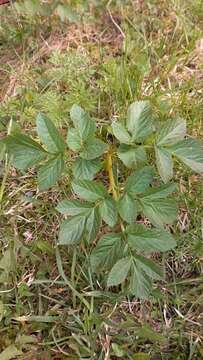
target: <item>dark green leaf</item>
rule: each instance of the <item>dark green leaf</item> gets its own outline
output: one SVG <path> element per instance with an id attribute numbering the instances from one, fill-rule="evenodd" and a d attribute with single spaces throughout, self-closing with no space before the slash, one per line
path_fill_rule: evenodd
<path id="1" fill-rule="evenodd" d="M 96 125 L 94 121 L 90 119 L 89 115 L 79 106 L 77 105 L 73 105 L 70 112 L 71 119 L 73 122 L 76 129 L 78 129 L 81 139 L 83 139 L 83 141 L 87 140 L 88 138 L 93 136 L 96 130 Z"/>
<path id="2" fill-rule="evenodd" d="M 99 207 L 102 219 L 111 227 L 113 227 L 117 222 L 118 218 L 117 205 L 114 199 L 110 198 L 106 198 L 108 199 L 103 200 Z"/>
<path id="3" fill-rule="evenodd" d="M 166 224 L 172 224 L 175 220 L 177 218 L 178 212 L 176 201 L 172 199 L 158 199 L 150 200 L 143 198 L 141 200 L 141 204 L 144 215 L 149 219 L 154 226 L 163 227 L 165 223 Z"/>
<path id="4" fill-rule="evenodd" d="M 101 218 L 100 213 L 98 207 L 97 208 L 93 208 L 90 214 L 87 219 L 86 224 L 87 240 L 90 241 L 94 240 L 98 232 L 101 225 Z"/>
<path id="5" fill-rule="evenodd" d="M 63 221 L 60 227 L 59 236 L 59 245 L 69 245 L 74 243 L 78 243 L 80 241 L 84 231 L 86 221 L 86 217 L 85 216 L 81 216 L 79 215 L 67 220 Z"/>
<path id="6" fill-rule="evenodd" d="M 129 168 L 135 168 L 139 164 L 145 163 L 147 161 L 147 157 L 145 149 L 143 146 L 132 147 L 132 146 L 122 144 L 119 148 L 117 153 L 120 160 Z"/>
<path id="7" fill-rule="evenodd" d="M 125 191 L 133 195 L 137 194 L 142 193 L 148 188 L 153 179 L 153 171 L 152 167 L 145 167 L 138 170 L 134 171 L 127 179 L 125 186 Z"/>
<path id="8" fill-rule="evenodd" d="M 173 162 L 172 157 L 170 153 L 167 149 L 158 147 L 155 147 L 156 163 L 158 171 L 163 181 L 166 183 L 173 177 Z"/>
<path id="9" fill-rule="evenodd" d="M 109 274 L 107 282 L 107 287 L 115 286 L 118 285 L 123 282 L 126 278 L 130 270 L 131 265 L 132 261 L 131 257 L 126 257 L 116 261 L 118 262 L 114 265 Z"/>
<path id="10" fill-rule="evenodd" d="M 174 183 L 169 183 L 156 188 L 152 188 L 145 192 L 143 196 L 144 199 L 148 199 L 146 200 L 148 201 L 165 198 L 172 193 L 177 190 L 177 185 Z"/>
<path id="11" fill-rule="evenodd" d="M 157 266 L 153 261 L 149 259 L 139 255 L 139 256 L 137 255 L 135 256 L 136 266 L 139 270 L 140 269 L 145 272 L 147 276 L 153 279 L 159 280 L 163 279 L 163 273 L 162 269 Z"/>
<path id="12" fill-rule="evenodd" d="M 47 148 L 47 150 L 51 153 L 56 153 L 60 152 L 64 153 L 65 147 L 63 139 L 59 132 L 53 123 L 45 114 L 39 113 L 37 117 L 36 123 L 37 125 L 37 132 L 40 139 Z"/>
<path id="13" fill-rule="evenodd" d="M 192 169 L 193 171 L 198 172 L 203 172 L 203 147 L 201 143 L 196 139 L 194 139 L 188 138 L 176 144 L 169 148 L 173 155 L 174 155 L 180 160 Z"/>
<path id="14" fill-rule="evenodd" d="M 122 239 L 121 234 L 117 233 L 110 233 L 108 234 L 103 236 L 98 242 L 96 246 L 93 250 L 90 258 L 91 264 L 93 271 L 98 271 L 104 268 L 107 269 L 111 268 L 115 263 L 123 254 L 124 247 Z"/>
<path id="15" fill-rule="evenodd" d="M 54 185 L 55 185 L 57 181 L 60 177 L 63 171 L 64 167 L 64 161 L 63 157 L 60 153 L 58 156 L 53 158 L 49 160 L 43 165 L 39 168 L 38 175 L 38 186 L 40 191 L 43 191 L 48 189 Z"/>
<path id="16" fill-rule="evenodd" d="M 93 180 L 93 179 L 97 172 L 101 169 L 102 165 L 102 163 L 98 160 L 97 159 L 93 160 L 86 160 L 79 157 L 78 157 L 74 163 L 72 167 L 74 177 L 77 179 L 83 180 L 84 179 L 89 180 Z"/>
<path id="17" fill-rule="evenodd" d="M 102 140 L 94 138 L 90 139 L 83 145 L 82 150 L 80 153 L 80 155 L 83 159 L 90 160 L 94 159 L 101 156 L 107 149 L 108 147 Z"/>
<path id="18" fill-rule="evenodd" d="M 159 146 L 167 145 L 171 145 L 176 143 L 181 140 L 183 140 L 186 134 L 186 122 L 185 120 L 181 118 L 171 120 L 167 120 L 162 126 L 158 133 L 156 143 Z"/>
<path id="19" fill-rule="evenodd" d="M 72 185 L 73 187 L 73 191 L 80 197 L 85 200 L 92 202 L 94 202 L 98 200 L 103 199 L 106 197 L 108 197 L 108 193 L 104 186 L 102 184 L 98 183 L 88 180 L 79 180 L 78 182 L 74 181 Z"/>
<path id="20" fill-rule="evenodd" d="M 132 135 L 132 139 L 134 140 L 138 140 L 146 138 L 147 136 L 151 134 L 153 130 L 152 125 L 152 113 L 150 103 L 149 101 L 138 101 L 131 104 L 128 110 L 127 117 L 127 127 L 129 131 Z"/>
<path id="21" fill-rule="evenodd" d="M 29 137 L 25 135 L 21 134 L 15 134 L 13 135 L 9 135 L 4 141 L 6 145 L 8 151 L 13 157 L 13 163 L 15 167 L 21 170 L 25 170 L 30 167 L 31 167 L 36 164 L 37 164 L 47 156 L 47 154 L 43 148 L 36 142 Z"/>
<path id="22" fill-rule="evenodd" d="M 127 227 L 128 238 L 128 242 L 132 248 L 141 252 L 151 253 L 154 252 L 164 252 L 169 250 L 175 247 L 176 246 L 176 242 L 172 235 L 166 231 L 165 230 L 152 228 L 153 229 L 146 228 L 145 226 L 138 224 L 134 224 L 136 225 L 131 225 Z"/>
<path id="23" fill-rule="evenodd" d="M 71 128 L 68 130 L 67 139 L 67 144 L 69 148 L 73 151 L 77 152 L 81 150 L 82 145 L 82 141 L 77 129 Z"/>
<path id="24" fill-rule="evenodd" d="M 130 135 L 126 129 L 122 124 L 117 122 L 113 122 L 112 124 L 112 128 L 114 136 L 118 139 L 121 143 L 128 144 L 132 142 L 131 136 Z"/>
<path id="25" fill-rule="evenodd" d="M 151 282 L 147 275 L 141 269 L 137 269 L 137 268 L 134 262 L 131 268 L 130 288 L 131 293 L 138 298 L 143 299 L 148 299 L 151 289 Z"/>
<path id="26" fill-rule="evenodd" d="M 127 193 L 125 193 L 119 200 L 118 206 L 118 210 L 120 215 L 122 219 L 129 223 L 131 223 L 135 221 L 137 216 L 137 206 L 136 202 L 132 197 L 132 196 Z"/>
<path id="27" fill-rule="evenodd" d="M 86 203 L 76 199 L 72 199 L 74 200 L 62 200 L 58 205 L 56 209 L 62 214 L 72 216 L 82 214 L 86 215 L 90 212 L 92 208 L 92 204 Z"/>

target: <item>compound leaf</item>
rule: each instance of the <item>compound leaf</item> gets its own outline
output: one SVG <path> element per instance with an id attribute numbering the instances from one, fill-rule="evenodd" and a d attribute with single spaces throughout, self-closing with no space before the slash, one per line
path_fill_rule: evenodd
<path id="1" fill-rule="evenodd" d="M 4 142 L 8 151 L 13 157 L 13 165 L 17 168 L 21 170 L 25 170 L 30 167 L 31 167 L 36 164 L 37 164 L 47 156 L 47 152 L 35 141 L 26 135 L 17 133 L 16 134 L 10 135 L 4 140 Z"/>
<path id="2" fill-rule="evenodd" d="M 85 228 L 86 218 L 87 217 L 79 215 L 70 219 L 63 221 L 60 227 L 59 236 L 59 245 L 70 245 L 76 243 L 80 241 L 83 234 Z"/>
<path id="3" fill-rule="evenodd" d="M 80 136 L 83 141 L 87 140 L 88 138 L 93 136 L 96 130 L 96 126 L 95 122 L 91 119 L 90 118 L 88 114 L 79 106 L 75 104 L 76 105 L 73 105 L 70 111 L 70 115 L 71 119 L 73 122 L 75 127 L 79 132 Z"/>
<path id="4" fill-rule="evenodd" d="M 82 150 L 80 153 L 80 155 L 83 159 L 90 160 L 95 159 L 99 157 L 106 151 L 108 147 L 107 144 L 102 141 L 102 140 L 94 138 L 91 138 L 83 145 Z"/>
<path id="5" fill-rule="evenodd" d="M 112 128 L 114 136 L 118 139 L 120 143 L 128 144 L 132 142 L 131 136 L 130 135 L 126 129 L 122 124 L 117 122 L 113 122 L 112 124 Z"/>
<path id="6" fill-rule="evenodd" d="M 66 215 L 70 216 L 81 215 L 81 214 L 86 215 L 90 212 L 92 208 L 92 204 L 86 203 L 81 201 L 77 199 L 72 199 L 74 200 L 63 200 L 60 202 L 56 208 L 60 213 Z"/>
<path id="7" fill-rule="evenodd" d="M 99 207 L 102 219 L 111 227 L 113 227 L 117 222 L 118 218 L 117 205 L 114 199 L 113 199 L 109 197 L 109 198 L 103 200 Z"/>
<path id="8" fill-rule="evenodd" d="M 123 220 L 129 223 L 131 223 L 135 221 L 137 216 L 137 206 L 136 202 L 133 198 L 132 196 L 127 193 L 126 193 L 119 199 L 118 206 L 118 210 L 120 215 Z"/>
<path id="9" fill-rule="evenodd" d="M 90 257 L 90 260 L 93 271 L 101 270 L 103 268 L 108 269 L 112 267 L 115 263 L 123 254 L 124 247 L 121 234 L 119 233 L 110 233 L 108 234 L 103 236 L 98 242 L 96 246 L 93 250 Z"/>
<path id="10" fill-rule="evenodd" d="M 165 122 L 161 127 L 159 131 L 157 136 L 156 143 L 159 146 L 165 146 L 174 144 L 181 140 L 183 140 L 186 134 L 186 122 L 185 120 L 181 118 L 177 118 L 177 119 L 170 120 L 170 119 Z"/>
<path id="11" fill-rule="evenodd" d="M 92 202 L 94 202 L 98 200 L 103 199 L 106 197 L 108 197 L 108 193 L 104 186 L 102 184 L 98 183 L 88 180 L 77 180 L 79 181 L 74 181 L 72 184 L 73 190 L 78 196 L 85 200 Z"/>
<path id="12" fill-rule="evenodd" d="M 134 249 L 141 252 L 145 252 L 148 254 L 155 252 L 164 252 L 174 248 L 176 246 L 176 242 L 172 235 L 168 232 L 162 229 L 158 229 L 154 228 L 150 229 L 140 224 L 135 224 L 127 227 L 127 232 L 128 236 L 127 239 L 130 246 Z"/>
<path id="13" fill-rule="evenodd" d="M 173 162 L 171 154 L 167 149 L 159 147 L 155 147 L 156 163 L 158 171 L 163 181 L 163 182 L 167 183 L 173 176 Z"/>
<path id="14" fill-rule="evenodd" d="M 125 191 L 130 194 L 133 195 L 137 194 L 142 193 L 148 188 L 153 179 L 153 171 L 152 167 L 147 167 L 149 166 L 142 168 L 139 170 L 134 171 L 127 179 L 125 186 Z"/>
<path id="15" fill-rule="evenodd" d="M 74 177 L 77 179 L 83 180 L 84 179 L 89 180 L 93 180 L 93 179 L 97 172 L 101 169 L 102 165 L 101 161 L 97 160 L 98 159 L 92 160 L 86 160 L 79 157 L 78 157 L 74 163 L 73 164 L 72 168 Z"/>
<path id="16" fill-rule="evenodd" d="M 115 265 L 114 265 L 109 274 L 107 282 L 107 287 L 115 286 L 121 284 L 126 278 L 130 270 L 132 259 L 131 257 L 126 257 L 117 261 Z"/>
<path id="17" fill-rule="evenodd" d="M 174 183 L 168 183 L 170 184 L 166 184 L 162 185 L 159 187 L 152 188 L 148 190 L 143 194 L 143 198 L 149 200 L 149 201 L 152 200 L 160 199 L 164 198 L 172 193 L 177 190 L 177 185 Z"/>
<path id="18" fill-rule="evenodd" d="M 136 265 L 138 269 L 140 269 L 145 272 L 147 276 L 153 279 L 159 280 L 163 279 L 163 273 L 161 268 L 156 265 L 153 261 L 147 258 L 140 255 L 136 255 L 135 258 Z"/>
<path id="19" fill-rule="evenodd" d="M 77 152 L 81 150 L 82 145 L 82 141 L 79 133 L 77 129 L 71 128 L 68 130 L 67 139 L 67 144 L 69 148 L 73 151 Z"/>
<path id="20" fill-rule="evenodd" d="M 194 139 L 188 138 L 176 144 L 171 147 L 170 148 L 171 153 L 184 163 L 194 171 L 199 173 L 203 172 L 203 147 L 201 143 L 196 139 Z"/>
<path id="21" fill-rule="evenodd" d="M 147 159 L 147 155 L 144 147 L 142 146 L 133 147 L 128 145 L 122 144 L 119 148 L 117 152 L 119 158 L 124 164 L 126 166 L 129 168 L 134 168 L 138 165 L 144 163 L 146 163 Z"/>
<path id="22" fill-rule="evenodd" d="M 65 149 L 65 147 L 63 139 L 59 132 L 53 123 L 45 114 L 39 113 L 37 117 L 36 123 L 37 125 L 37 132 L 40 139 L 45 146 L 46 144 L 47 150 L 51 153 L 56 153 L 60 152 L 63 153 Z"/>
<path id="23" fill-rule="evenodd" d="M 127 117 L 127 127 L 129 131 L 132 135 L 132 139 L 135 140 L 140 140 L 145 138 L 152 133 L 153 130 L 152 125 L 153 124 L 152 117 L 152 113 L 150 103 L 149 101 L 138 101 L 131 104 L 128 110 Z"/>
<path id="24" fill-rule="evenodd" d="M 133 261 L 133 264 L 131 268 L 130 288 L 131 293 L 138 298 L 143 299 L 148 299 L 151 289 L 151 282 L 148 276 L 140 269 L 138 269 L 134 263 Z"/>
<path id="25" fill-rule="evenodd" d="M 57 181 L 60 177 L 63 171 L 64 167 L 64 160 L 62 154 L 59 154 L 59 155 L 49 160 L 39 168 L 38 175 L 38 186 L 40 191 L 43 191 L 48 189 L 54 185 L 55 185 Z"/>
<path id="26" fill-rule="evenodd" d="M 166 224 L 172 224 L 175 220 L 177 217 L 178 211 L 176 201 L 173 199 L 155 199 L 151 200 L 143 198 L 141 199 L 140 200 L 142 209 L 144 214 L 151 222 L 154 226 L 162 227 Z"/>
<path id="27" fill-rule="evenodd" d="M 100 213 L 98 207 L 91 209 L 90 215 L 87 218 L 86 224 L 87 240 L 89 241 L 94 240 L 99 230 L 101 223 L 101 218 Z"/>

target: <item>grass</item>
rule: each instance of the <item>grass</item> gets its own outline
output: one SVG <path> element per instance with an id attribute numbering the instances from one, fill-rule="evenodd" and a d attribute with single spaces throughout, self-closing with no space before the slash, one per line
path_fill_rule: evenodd
<path id="1" fill-rule="evenodd" d="M 55 250 L 59 217 L 54 208 L 58 201 L 68 193 L 68 175 L 59 187 L 45 193 L 38 193 L 33 170 L 26 174 L 18 173 L 7 160 L 1 164 L 0 213 L 0 242 L 1 246 L 0 273 L 1 293 L 0 312 L 0 351 L 12 346 L 23 351 L 19 358 L 26 359 L 137 359 L 136 353 L 146 353 L 151 360 L 185 360 L 202 359 L 203 350 L 201 329 L 202 321 L 202 253 L 202 178 L 177 165 L 177 179 L 180 191 L 178 196 L 180 207 L 179 217 L 173 230 L 179 243 L 175 251 L 164 258 L 167 283 L 155 285 L 153 297 L 148 301 L 143 302 L 104 290 L 102 279 L 96 279 L 90 270 L 87 253 L 65 249 Z M 30 134 L 34 133 L 35 116 L 40 111 L 45 111 L 62 129 L 68 126 L 69 118 L 68 113 L 73 103 L 78 103 L 99 120 L 104 134 L 112 118 L 123 117 L 129 104 L 136 99 L 150 98 L 160 120 L 175 114 L 186 118 L 190 135 L 201 137 L 203 109 L 202 76 L 203 58 L 202 39 L 203 9 L 201 0 L 158 0 L 136 1 L 120 1 L 102 1 L 85 7 L 82 1 L 71 2 L 81 18 L 78 22 L 62 21 L 57 15 L 41 16 L 24 9 L 24 15 L 18 14 L 13 6 L 0 8 L 1 21 L 0 44 L 1 62 L 0 83 L 1 87 L 0 126 L 2 136 L 13 127 L 19 127 Z"/>

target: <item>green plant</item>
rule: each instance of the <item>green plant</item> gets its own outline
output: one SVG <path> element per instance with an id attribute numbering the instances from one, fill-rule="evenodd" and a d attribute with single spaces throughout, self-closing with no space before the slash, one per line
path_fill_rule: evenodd
<path id="1" fill-rule="evenodd" d="M 122 290 L 141 298 L 147 298 L 151 291 L 151 280 L 163 280 L 163 271 L 149 256 L 156 252 L 161 253 L 173 249 L 176 245 L 176 241 L 169 231 L 170 227 L 177 217 L 177 205 L 175 199 L 168 196 L 177 190 L 177 185 L 169 181 L 173 176 L 173 158 L 180 160 L 196 172 L 203 172 L 203 151 L 199 141 L 186 136 L 186 122 L 180 118 L 165 121 L 161 125 L 157 124 L 149 101 L 138 101 L 130 105 L 127 115 L 126 123 L 112 122 L 110 139 L 107 145 L 97 132 L 96 124 L 82 108 L 76 105 L 72 107 L 70 114 L 72 125 L 68 130 L 67 139 L 68 150 L 66 150 L 65 142 L 53 123 L 44 114 L 39 114 L 37 118 L 37 133 L 44 147 L 26 135 L 15 133 L 8 136 L 4 141 L 8 152 L 12 157 L 14 166 L 23 171 L 39 163 L 38 168 L 38 182 L 39 190 L 44 191 L 55 185 L 68 166 L 72 171 L 71 180 L 72 192 L 69 198 L 58 203 L 57 210 L 67 218 L 61 223 L 58 240 L 59 245 L 77 246 L 82 241 L 82 249 L 91 248 L 89 259 L 92 271 L 96 272 L 103 271 L 107 276 L 107 287 L 116 286 L 122 284 Z M 92 180 L 102 168 L 104 183 Z M 104 236 L 99 234 L 102 222 L 107 225 L 103 227 Z M 123 164 L 128 168 L 125 172 Z M 149 222 L 145 225 L 147 217 Z M 100 161 L 101 156 L 105 161 Z"/>

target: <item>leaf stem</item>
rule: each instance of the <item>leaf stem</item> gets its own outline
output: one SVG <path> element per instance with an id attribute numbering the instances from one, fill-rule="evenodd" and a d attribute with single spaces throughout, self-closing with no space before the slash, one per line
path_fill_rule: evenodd
<path id="1" fill-rule="evenodd" d="M 112 153 L 111 148 L 107 155 L 107 168 L 109 179 L 110 187 L 109 185 L 109 190 L 112 191 L 113 197 L 116 201 L 119 199 L 119 192 L 117 191 L 115 182 L 113 172 L 113 168 Z M 120 220 L 120 227 L 122 232 L 125 233 L 125 227 L 121 219 Z"/>
<path id="2" fill-rule="evenodd" d="M 116 186 L 113 173 L 113 169 L 112 154 L 111 150 L 110 150 L 107 155 L 107 168 L 109 179 L 110 187 L 109 185 L 109 190 L 112 191 L 113 196 L 115 200 L 118 200 L 119 196 L 119 195 L 116 189 Z"/>

